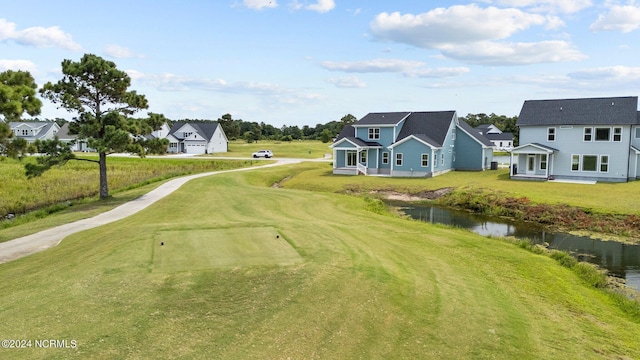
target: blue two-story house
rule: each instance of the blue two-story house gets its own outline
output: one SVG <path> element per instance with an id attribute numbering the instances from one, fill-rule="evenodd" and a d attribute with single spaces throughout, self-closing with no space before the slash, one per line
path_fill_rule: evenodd
<path id="1" fill-rule="evenodd" d="M 382 175 L 398 177 L 431 177 L 453 170 L 484 170 L 489 168 L 493 159 L 492 144 L 489 140 L 463 121 L 459 120 L 455 111 L 440 111 L 438 112 L 401 112 L 369 113 L 351 126 L 345 126 L 332 145 L 334 162 L 332 173 L 346 175 Z"/>
<path id="2" fill-rule="evenodd" d="M 638 97 L 608 97 L 604 98 L 590 98 L 525 101 L 516 124 L 520 129 L 520 146 L 513 149 L 511 163 L 511 179 L 550 180 L 583 180 L 609 182 L 624 182 L 637 179 L 640 175 L 640 125 L 638 109 Z"/>

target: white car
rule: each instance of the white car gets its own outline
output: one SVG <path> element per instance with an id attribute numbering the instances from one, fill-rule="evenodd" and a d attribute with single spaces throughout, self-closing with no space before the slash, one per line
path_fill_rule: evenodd
<path id="1" fill-rule="evenodd" d="M 254 158 L 262 157 L 266 158 L 270 158 L 274 155 L 273 154 L 271 150 L 260 150 L 258 151 L 253 153 L 252 156 Z"/>

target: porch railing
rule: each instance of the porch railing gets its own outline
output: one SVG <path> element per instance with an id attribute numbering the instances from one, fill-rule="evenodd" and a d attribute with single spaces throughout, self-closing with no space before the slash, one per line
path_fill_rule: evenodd
<path id="1" fill-rule="evenodd" d="M 358 172 L 362 172 L 364 175 L 368 175 L 368 171 L 366 166 L 360 163 L 357 163 L 357 168 Z"/>

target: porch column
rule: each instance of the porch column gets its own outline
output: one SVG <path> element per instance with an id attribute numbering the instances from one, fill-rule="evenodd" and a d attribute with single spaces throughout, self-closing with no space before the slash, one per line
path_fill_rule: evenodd
<path id="1" fill-rule="evenodd" d="M 510 157 L 510 163 L 509 167 L 510 177 L 512 177 L 514 176 L 513 169 L 513 164 L 514 154 L 515 153 L 511 152 Z"/>

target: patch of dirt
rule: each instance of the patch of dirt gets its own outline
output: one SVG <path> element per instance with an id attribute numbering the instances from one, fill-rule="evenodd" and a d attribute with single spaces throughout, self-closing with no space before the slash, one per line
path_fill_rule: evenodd
<path id="1" fill-rule="evenodd" d="M 271 185 L 272 188 L 282 188 L 282 183 L 290 179 L 291 177 L 292 176 L 288 176 L 276 182 Z"/>
<path id="2" fill-rule="evenodd" d="M 441 197 L 445 195 L 454 190 L 454 188 L 451 187 L 447 188 L 443 188 L 435 190 L 424 191 L 419 193 L 413 194 L 402 193 L 394 191 L 373 191 L 370 193 L 380 195 L 387 200 L 391 200 L 407 202 L 412 202 L 429 200 L 433 200 Z"/>

